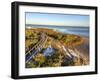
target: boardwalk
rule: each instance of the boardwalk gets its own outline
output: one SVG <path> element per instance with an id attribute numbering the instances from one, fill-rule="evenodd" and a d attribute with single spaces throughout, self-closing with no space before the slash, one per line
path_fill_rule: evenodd
<path id="1" fill-rule="evenodd" d="M 31 48 L 26 54 L 26 56 L 28 56 L 28 57 L 26 58 L 26 63 L 29 62 L 34 56 L 37 55 L 42 49 L 44 47 L 45 43 L 46 43 L 47 39 L 48 38 L 45 33 L 41 33 L 40 40 L 33 48 Z M 29 56 L 28 55 L 29 55 Z"/>

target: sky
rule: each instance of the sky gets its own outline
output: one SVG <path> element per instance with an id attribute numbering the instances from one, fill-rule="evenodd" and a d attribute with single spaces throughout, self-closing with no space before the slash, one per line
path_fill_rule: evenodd
<path id="1" fill-rule="evenodd" d="M 33 13 L 27 12 L 25 13 L 26 19 L 26 24 L 31 24 L 46 25 L 53 25 L 68 26 L 85 26 L 85 27 L 89 26 L 89 16 L 87 15 L 80 15 L 76 14 L 78 15 L 72 14 L 58 14 L 44 13 L 37 13 L 31 12 Z"/>

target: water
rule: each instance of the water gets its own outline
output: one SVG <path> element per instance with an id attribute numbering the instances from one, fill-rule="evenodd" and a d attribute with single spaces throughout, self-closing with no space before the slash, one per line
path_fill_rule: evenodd
<path id="1" fill-rule="evenodd" d="M 27 28 L 31 28 L 29 27 L 34 28 L 48 28 L 56 30 L 65 34 L 73 34 L 82 36 L 89 37 L 89 27 L 82 27 L 76 26 L 78 27 L 74 26 L 76 27 L 72 26 L 60 26 L 46 25 L 31 25 L 27 24 L 26 27 Z"/>
<path id="2" fill-rule="evenodd" d="M 50 47 L 46 48 L 43 52 L 43 53 L 45 56 L 49 56 L 53 55 L 56 51 L 54 48 Z"/>

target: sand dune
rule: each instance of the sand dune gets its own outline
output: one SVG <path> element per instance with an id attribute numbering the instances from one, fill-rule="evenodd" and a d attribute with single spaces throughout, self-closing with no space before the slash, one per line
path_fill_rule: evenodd
<path id="1" fill-rule="evenodd" d="M 82 58 L 86 58 L 86 59 L 89 64 L 89 38 L 85 37 L 83 37 L 84 42 L 81 44 L 77 46 L 74 47 L 80 52 L 80 54 L 84 57 Z"/>

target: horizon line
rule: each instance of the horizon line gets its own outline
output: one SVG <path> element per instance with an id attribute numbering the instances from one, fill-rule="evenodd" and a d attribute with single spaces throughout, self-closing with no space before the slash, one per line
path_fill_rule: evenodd
<path id="1" fill-rule="evenodd" d="M 47 25 L 43 24 L 45 25 L 41 24 L 24 24 L 27 25 L 33 25 L 44 26 L 68 26 L 73 27 L 73 26 L 74 25 L 70 26 L 72 25 Z M 74 27 L 90 27 L 88 26 L 74 26 Z"/>

